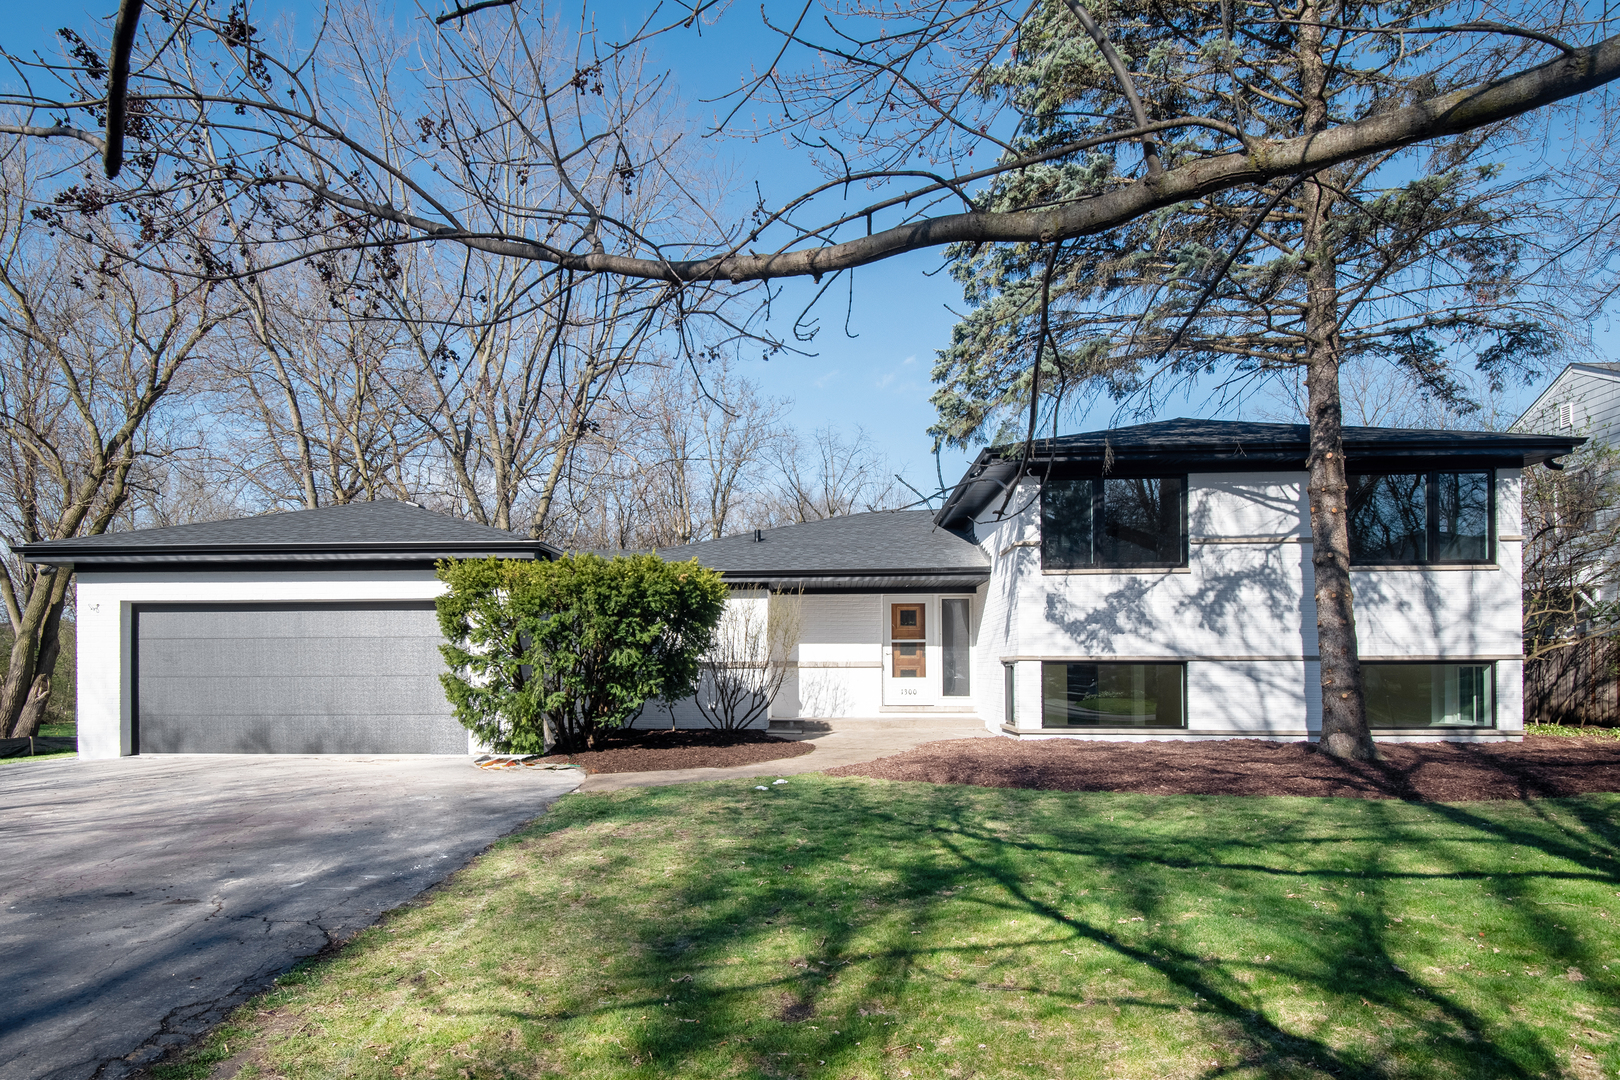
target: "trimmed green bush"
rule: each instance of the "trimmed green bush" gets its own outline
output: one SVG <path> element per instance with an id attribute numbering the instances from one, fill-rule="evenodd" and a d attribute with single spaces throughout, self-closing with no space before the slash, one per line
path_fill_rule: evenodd
<path id="1" fill-rule="evenodd" d="M 440 677 L 458 720 L 485 744 L 500 753 L 570 752 L 594 746 L 598 732 L 627 724 L 654 697 L 669 702 L 691 695 L 697 684 L 700 656 L 709 648 L 728 594 L 719 574 L 692 561 L 672 564 L 652 555 L 619 556 L 611 560 L 585 553 L 548 561 L 485 559 L 440 562 L 437 573 L 450 589 L 436 602 L 440 627 L 449 644 L 440 647 L 451 671 Z"/>

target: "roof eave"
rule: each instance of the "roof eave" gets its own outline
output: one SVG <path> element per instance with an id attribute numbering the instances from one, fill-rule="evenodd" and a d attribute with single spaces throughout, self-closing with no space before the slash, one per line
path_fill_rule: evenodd
<path id="1" fill-rule="evenodd" d="M 533 541 L 497 542 L 477 544 L 406 544 L 296 545 L 274 544 L 257 545 L 111 546 L 74 546 L 71 542 L 41 541 L 19 546 L 13 550 L 26 562 L 85 565 L 100 563 L 147 563 L 166 562 L 185 563 L 239 561 L 272 562 L 283 558 L 291 561 L 363 559 L 374 560 L 395 558 L 416 561 L 427 559 L 508 556 L 536 557 L 541 552 L 555 557 L 558 549 Z"/>

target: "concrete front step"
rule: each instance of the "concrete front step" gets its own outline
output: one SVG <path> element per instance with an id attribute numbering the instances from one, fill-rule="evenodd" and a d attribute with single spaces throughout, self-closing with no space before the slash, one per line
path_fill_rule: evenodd
<path id="1" fill-rule="evenodd" d="M 977 715 L 958 713 L 943 713 L 928 715 L 894 715 L 871 718 L 784 719 L 771 719 L 767 730 L 772 733 L 800 733 L 842 731 L 859 732 L 960 731 L 968 732 L 985 730 L 985 722 Z"/>

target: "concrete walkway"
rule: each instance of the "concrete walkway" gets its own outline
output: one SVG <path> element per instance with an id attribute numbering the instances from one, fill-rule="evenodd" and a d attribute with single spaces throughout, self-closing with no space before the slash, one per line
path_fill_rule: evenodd
<path id="1" fill-rule="evenodd" d="M 599 792 L 693 782 L 760 777 L 783 777 L 876 760 L 932 741 L 993 736 L 978 717 L 970 715 L 946 715 L 935 717 L 832 720 L 824 722 L 829 730 L 812 730 L 799 733 L 778 733 L 781 738 L 814 743 L 812 754 L 771 762 L 728 768 L 707 768 L 638 773 L 601 774 L 588 776 L 579 786 L 580 792 Z"/>
<path id="2" fill-rule="evenodd" d="M 101 761 L 51 760 L 0 764 L 0 948 L 0 1076 L 8 1080 L 109 1080 L 127 1075 L 208 1029 L 297 960 L 349 936 L 456 870 L 494 840 L 530 820 L 579 782 L 577 771 L 479 770 L 465 757 L 301 757 L 186 755 Z"/>

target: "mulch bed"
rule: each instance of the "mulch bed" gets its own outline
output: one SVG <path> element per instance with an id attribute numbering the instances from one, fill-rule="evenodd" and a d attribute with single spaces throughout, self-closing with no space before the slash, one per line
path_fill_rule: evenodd
<path id="1" fill-rule="evenodd" d="M 597 749 L 568 755 L 549 755 L 546 762 L 568 762 L 582 766 L 589 773 L 623 773 L 741 766 L 801 756 L 813 752 L 812 743 L 781 739 L 758 731 L 725 732 L 713 730 L 628 729 L 599 735 Z"/>
<path id="2" fill-rule="evenodd" d="M 1051 740 L 977 739 L 931 742 L 892 757 L 826 770 L 829 775 L 1042 790 L 1185 794 L 1327 796 L 1447 802 L 1556 796 L 1620 791 L 1620 742 L 1529 735 L 1519 744 L 1380 744 L 1381 760 L 1368 763 L 1338 761 L 1307 743 L 1277 743 L 1251 739 L 1144 743 Z"/>

